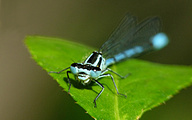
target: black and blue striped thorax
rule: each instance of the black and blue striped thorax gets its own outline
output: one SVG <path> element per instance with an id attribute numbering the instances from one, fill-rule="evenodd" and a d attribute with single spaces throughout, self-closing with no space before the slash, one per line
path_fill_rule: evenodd
<path id="1" fill-rule="evenodd" d="M 85 85 L 86 84 L 90 83 L 92 78 L 95 79 L 97 79 L 102 73 L 106 68 L 105 61 L 106 60 L 102 57 L 102 53 L 100 52 L 95 51 L 82 63 L 75 63 L 71 64 L 70 68 L 72 73 L 77 77 L 75 78 L 81 82 L 81 83 Z"/>

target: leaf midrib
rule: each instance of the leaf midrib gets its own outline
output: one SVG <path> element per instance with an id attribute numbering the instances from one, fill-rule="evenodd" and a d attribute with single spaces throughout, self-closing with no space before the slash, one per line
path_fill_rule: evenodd
<path id="1" fill-rule="evenodd" d="M 114 110 L 115 120 L 120 120 L 119 112 L 118 101 L 118 97 L 120 96 L 116 95 L 113 97 L 115 97 L 114 104 Z M 114 80 L 116 84 L 118 90 L 118 79 L 117 75 L 114 75 Z M 114 66 L 112 67 L 115 72 L 117 71 L 116 67 Z M 114 92 L 117 93 L 117 92 L 118 91 Z M 116 90 L 116 89 L 115 88 L 115 90 Z"/>

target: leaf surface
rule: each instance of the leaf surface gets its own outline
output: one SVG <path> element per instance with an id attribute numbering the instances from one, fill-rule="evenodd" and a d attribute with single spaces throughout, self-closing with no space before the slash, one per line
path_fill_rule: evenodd
<path id="1" fill-rule="evenodd" d="M 192 81 L 192 68 L 187 66 L 168 65 L 164 65 L 135 59 L 131 59 L 117 64 L 110 67 L 113 71 L 125 76 L 128 72 L 132 74 L 124 80 L 112 73 L 113 76 L 120 93 L 127 95 L 127 98 L 116 94 L 116 90 L 110 77 L 99 79 L 99 82 L 104 85 L 105 89 L 97 101 L 97 108 L 94 108 L 93 101 L 101 89 L 98 85 L 94 84 L 85 87 L 79 84 L 74 78 L 72 74 L 69 75 L 71 80 L 72 86 L 70 92 L 70 94 L 80 106 L 84 108 L 92 117 L 99 120 L 103 119 L 114 120 L 134 120 L 139 119 L 144 112 L 153 108 L 163 103 L 169 99 L 181 89 L 191 85 Z M 60 39 L 54 38 L 43 37 L 35 36 L 30 36 L 26 38 L 26 44 L 34 60 L 44 69 L 48 72 L 53 71 L 59 71 L 70 66 L 74 62 L 83 62 L 85 58 L 89 56 L 89 55 L 94 49 L 90 47 L 76 43 Z M 61 74 L 56 74 L 52 73 L 50 74 L 59 84 L 67 92 L 69 87 L 68 85 L 66 72 L 62 72 Z"/>

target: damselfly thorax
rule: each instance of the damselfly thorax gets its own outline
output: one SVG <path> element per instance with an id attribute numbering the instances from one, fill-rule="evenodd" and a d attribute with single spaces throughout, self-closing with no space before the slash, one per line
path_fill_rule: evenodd
<path id="1" fill-rule="evenodd" d="M 100 75 L 104 73 L 106 70 L 105 60 L 102 56 L 102 53 L 100 52 L 95 51 L 82 63 L 75 63 L 71 64 L 70 68 L 71 72 L 76 76 L 74 77 L 84 85 L 88 84 L 90 83 L 92 79 L 98 79 Z"/>

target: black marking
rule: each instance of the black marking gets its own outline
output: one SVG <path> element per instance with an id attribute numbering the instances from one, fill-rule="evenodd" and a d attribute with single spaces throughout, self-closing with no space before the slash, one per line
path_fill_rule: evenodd
<path id="1" fill-rule="evenodd" d="M 92 55 L 87 62 L 88 63 L 94 64 L 98 57 L 98 55 L 101 53 L 95 52 L 94 51 Z"/>
<path id="2" fill-rule="evenodd" d="M 100 67 L 101 66 L 102 58 L 101 56 L 97 65 L 97 67 Z"/>
<path id="3" fill-rule="evenodd" d="M 100 71 L 102 70 L 98 67 L 93 67 L 93 69 L 92 70 L 96 71 Z"/>
<path id="4" fill-rule="evenodd" d="M 75 67 L 88 70 L 100 71 L 102 70 L 98 67 L 95 67 L 88 64 L 89 65 L 83 65 L 79 63 L 74 63 L 70 65 L 73 67 Z M 80 73 L 82 74 L 81 71 Z M 85 72 L 85 74 L 86 74 L 86 73 Z"/>
<path id="5" fill-rule="evenodd" d="M 74 63 L 70 65 L 73 67 L 77 67 L 78 65 L 78 63 Z"/>
<path id="6" fill-rule="evenodd" d="M 79 72 L 79 74 L 82 74 L 87 75 L 85 72 Z"/>

